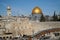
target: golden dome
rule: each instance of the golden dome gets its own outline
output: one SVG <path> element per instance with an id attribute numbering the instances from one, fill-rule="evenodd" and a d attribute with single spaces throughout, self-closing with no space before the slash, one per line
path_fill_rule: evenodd
<path id="1" fill-rule="evenodd" d="M 42 12 L 40 8 L 39 7 L 35 7 L 32 11 L 32 14 L 41 14 Z"/>

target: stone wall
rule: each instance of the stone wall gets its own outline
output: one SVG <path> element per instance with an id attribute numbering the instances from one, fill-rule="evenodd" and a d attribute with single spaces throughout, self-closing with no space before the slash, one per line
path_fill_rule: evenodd
<path id="1" fill-rule="evenodd" d="M 23 35 L 21 36 L 26 35 L 32 35 L 44 30 L 55 28 L 60 28 L 60 22 L 42 22 L 32 21 L 27 18 L 16 18 L 16 19 L 17 20 L 13 21 L 8 22 L 10 21 L 7 22 L 3 22 L 3 24 L 0 22 L 0 24 L 2 24 L 3 25 L 5 23 L 6 32 L 10 32 L 13 33 L 14 36 L 19 35 Z M 5 26 L 3 26 L 3 27 L 4 27 Z"/>

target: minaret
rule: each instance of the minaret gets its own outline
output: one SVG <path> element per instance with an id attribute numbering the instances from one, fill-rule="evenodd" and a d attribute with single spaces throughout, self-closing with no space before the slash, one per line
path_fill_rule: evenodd
<path id="1" fill-rule="evenodd" d="M 7 16 L 11 16 L 11 9 L 9 5 L 7 8 Z"/>

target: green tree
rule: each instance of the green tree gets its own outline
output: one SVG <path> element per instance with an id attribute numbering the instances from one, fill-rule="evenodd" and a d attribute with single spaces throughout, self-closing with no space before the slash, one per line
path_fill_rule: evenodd
<path id="1" fill-rule="evenodd" d="M 0 17 L 2 17 L 1 14 Z"/>
<path id="2" fill-rule="evenodd" d="M 57 21 L 58 20 L 58 16 L 56 14 L 54 10 L 53 21 Z"/>
<path id="3" fill-rule="evenodd" d="M 44 22 L 45 20 L 45 18 L 42 13 L 41 17 L 40 22 Z"/>
<path id="4" fill-rule="evenodd" d="M 0 14 L 0 18 L 2 17 Z M 1 22 L 2 19 L 0 19 Z"/>

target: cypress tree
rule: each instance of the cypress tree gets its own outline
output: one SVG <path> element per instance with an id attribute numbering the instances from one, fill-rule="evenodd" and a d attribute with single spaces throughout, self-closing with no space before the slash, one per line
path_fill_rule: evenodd
<path id="1" fill-rule="evenodd" d="M 54 10 L 53 21 L 57 21 L 58 19 L 57 15 L 56 14 Z"/>
<path id="2" fill-rule="evenodd" d="M 45 21 L 45 18 L 42 13 L 40 21 L 43 22 Z"/>

